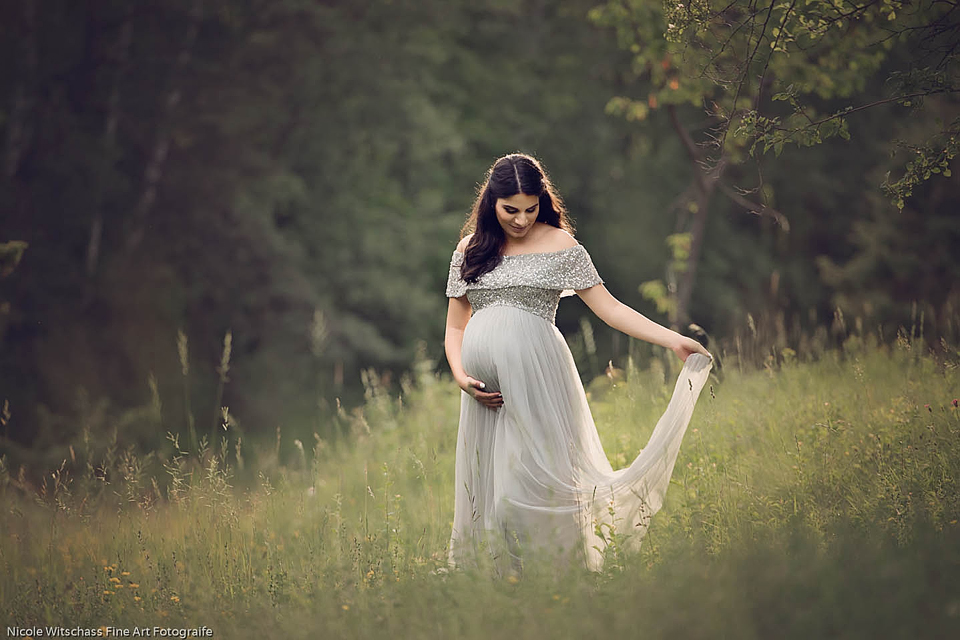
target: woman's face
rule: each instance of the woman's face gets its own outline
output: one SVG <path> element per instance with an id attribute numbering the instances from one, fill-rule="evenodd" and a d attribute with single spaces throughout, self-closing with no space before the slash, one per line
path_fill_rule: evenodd
<path id="1" fill-rule="evenodd" d="M 529 233 L 539 214 L 539 197 L 520 193 L 508 198 L 498 198 L 495 205 L 495 209 L 498 221 L 503 229 L 508 239 L 521 239 Z"/>

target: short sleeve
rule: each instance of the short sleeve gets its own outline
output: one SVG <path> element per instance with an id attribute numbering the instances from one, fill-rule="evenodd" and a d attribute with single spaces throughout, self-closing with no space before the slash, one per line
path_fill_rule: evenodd
<path id="1" fill-rule="evenodd" d="M 565 296 L 572 295 L 573 291 L 585 289 L 604 282 L 595 267 L 590 256 L 583 245 L 578 244 L 569 251 L 562 252 L 561 262 L 559 266 L 557 287 L 563 290 Z"/>
<path id="2" fill-rule="evenodd" d="M 451 259 L 446 290 L 446 297 L 460 297 L 466 294 L 466 284 L 460 276 L 461 267 L 464 257 L 462 253 L 455 250 Z"/>

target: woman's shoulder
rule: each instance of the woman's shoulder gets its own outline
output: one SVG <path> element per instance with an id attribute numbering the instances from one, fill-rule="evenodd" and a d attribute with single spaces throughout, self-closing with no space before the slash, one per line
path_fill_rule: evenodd
<path id="1" fill-rule="evenodd" d="M 578 241 L 567 231 L 557 227 L 543 223 L 546 228 L 541 234 L 540 243 L 545 247 L 544 251 L 548 252 L 568 249 L 577 245 Z"/>
<path id="2" fill-rule="evenodd" d="M 456 248 L 456 251 L 463 253 L 465 250 L 474 234 L 470 233 L 463 237 L 458 244 Z"/>

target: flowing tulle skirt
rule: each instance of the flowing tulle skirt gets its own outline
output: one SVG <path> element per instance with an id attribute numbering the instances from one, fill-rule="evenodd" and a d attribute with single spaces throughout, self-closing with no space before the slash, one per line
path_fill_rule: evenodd
<path id="1" fill-rule="evenodd" d="M 607 535 L 611 525 L 627 538 L 628 547 L 637 547 L 651 517 L 660 509 L 681 443 L 697 399 L 709 375 L 711 359 L 695 353 L 686 360 L 670 402 L 644 449 L 628 467 L 614 471 L 604 453 L 570 349 L 555 325 L 534 314 L 511 306 L 490 306 L 475 313 L 466 326 L 462 346 L 462 363 L 467 374 L 485 383 L 488 391 L 501 391 L 505 405 L 497 410 L 486 408 L 464 392 L 462 396 L 456 459 L 455 511 L 448 559 L 453 566 L 471 565 L 483 556 L 492 558 L 498 571 L 519 571 L 523 558 L 534 553 L 559 553 L 597 571 L 602 568 L 604 541 L 597 531 Z"/>

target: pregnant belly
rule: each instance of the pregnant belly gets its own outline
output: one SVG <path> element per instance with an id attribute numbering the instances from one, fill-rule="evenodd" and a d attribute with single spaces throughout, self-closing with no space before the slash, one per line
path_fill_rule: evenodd
<path id="1" fill-rule="evenodd" d="M 499 367 L 504 347 L 504 335 L 508 328 L 503 307 L 488 307 L 473 314 L 464 331 L 462 346 L 462 361 L 465 372 L 470 376 L 485 383 L 485 391 L 500 391 Z"/>
<path id="2" fill-rule="evenodd" d="M 485 383 L 487 391 L 503 391 L 502 384 L 505 375 L 512 379 L 525 376 L 524 369 L 552 352 L 555 357 L 568 350 L 565 342 L 555 325 L 539 316 L 522 309 L 506 305 L 484 307 L 473 315 L 465 328 L 462 346 L 461 357 L 465 372 L 470 376 Z"/>

